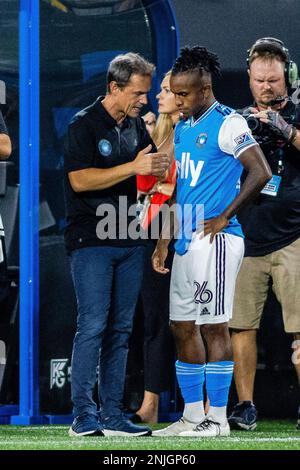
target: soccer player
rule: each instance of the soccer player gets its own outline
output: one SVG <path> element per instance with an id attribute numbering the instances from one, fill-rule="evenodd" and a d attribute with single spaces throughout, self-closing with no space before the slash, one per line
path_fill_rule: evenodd
<path id="1" fill-rule="evenodd" d="M 177 349 L 176 375 L 185 404 L 182 418 L 166 428 L 152 433 L 158 436 L 174 435 L 207 437 L 228 436 L 230 432 L 226 414 L 226 409 L 233 368 L 231 341 L 228 330 L 228 322 L 231 317 L 235 282 L 244 251 L 243 233 L 235 215 L 240 207 L 257 195 L 271 177 L 270 169 L 259 146 L 253 138 L 244 118 L 231 109 L 217 102 L 212 91 L 212 75 L 219 75 L 219 64 L 217 56 L 203 47 L 183 48 L 172 69 L 170 86 L 176 98 L 176 103 L 183 118 L 176 127 L 174 136 L 177 173 L 176 201 L 179 230 L 175 247 L 176 251 L 172 269 L 170 295 L 170 318 Z M 164 267 L 169 241 L 161 236 L 152 258 L 153 268 L 164 275 L 168 270 Z M 210 403 L 209 412 L 205 415 L 203 403 L 203 389 L 204 381 Z M 243 168 L 249 172 L 240 192 L 237 188 Z M 199 205 L 204 205 L 204 222 L 199 220 Z"/>

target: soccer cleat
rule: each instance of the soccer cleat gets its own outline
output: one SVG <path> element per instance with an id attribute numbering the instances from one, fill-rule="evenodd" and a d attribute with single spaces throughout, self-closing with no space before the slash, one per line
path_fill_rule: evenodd
<path id="1" fill-rule="evenodd" d="M 104 436 L 124 436 L 128 437 L 149 436 L 152 434 L 152 430 L 146 426 L 139 426 L 134 424 L 129 420 L 122 415 L 116 416 L 102 420 L 103 430 Z"/>
<path id="2" fill-rule="evenodd" d="M 155 436 L 159 437 L 170 436 L 177 436 L 181 434 L 182 432 L 191 430 L 195 428 L 196 424 L 196 423 L 191 422 L 182 417 L 177 422 L 173 423 L 167 427 L 153 432 L 152 435 Z"/>
<path id="3" fill-rule="evenodd" d="M 296 428 L 298 430 L 300 430 L 300 407 L 299 405 L 298 412 L 298 416 Z"/>
<path id="4" fill-rule="evenodd" d="M 84 414 L 76 417 L 73 422 L 68 432 L 70 437 L 91 436 L 103 436 L 102 427 L 99 423 L 96 416 L 89 414 Z"/>
<path id="5" fill-rule="evenodd" d="M 236 429 L 240 429 L 250 431 L 255 429 L 257 425 L 256 423 L 257 417 L 257 411 L 255 405 L 250 401 L 244 401 L 234 406 L 233 410 L 231 414 L 228 419 L 231 428 Z"/>
<path id="6" fill-rule="evenodd" d="M 215 422 L 208 418 L 203 421 L 203 422 L 198 424 L 194 429 L 180 433 L 179 436 L 182 437 L 224 437 L 230 435 L 230 427 L 227 421 L 225 425 L 221 425 L 220 423 Z"/>

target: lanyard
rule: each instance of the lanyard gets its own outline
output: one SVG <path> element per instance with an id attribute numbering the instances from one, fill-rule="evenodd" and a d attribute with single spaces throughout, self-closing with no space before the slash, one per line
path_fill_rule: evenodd
<path id="1" fill-rule="evenodd" d="M 282 149 L 278 149 L 279 156 L 278 161 L 277 171 L 278 175 L 281 175 L 284 171 L 285 168 L 283 164 L 283 157 L 284 153 Z"/>

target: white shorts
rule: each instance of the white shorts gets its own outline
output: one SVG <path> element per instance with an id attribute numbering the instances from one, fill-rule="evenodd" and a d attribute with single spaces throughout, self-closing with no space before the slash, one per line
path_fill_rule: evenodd
<path id="1" fill-rule="evenodd" d="M 175 254 L 172 267 L 170 293 L 170 319 L 174 321 L 194 321 L 198 325 L 228 322 L 232 316 L 233 303 L 236 279 L 244 254 L 244 240 L 240 237 L 225 233 L 218 233 L 215 237 L 212 244 L 209 243 L 210 235 L 200 239 L 199 234 L 194 233 L 188 252 L 183 255 Z"/>

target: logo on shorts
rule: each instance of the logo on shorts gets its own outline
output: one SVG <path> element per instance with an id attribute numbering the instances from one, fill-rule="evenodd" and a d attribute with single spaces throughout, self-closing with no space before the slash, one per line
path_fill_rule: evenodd
<path id="1" fill-rule="evenodd" d="M 194 300 L 196 304 L 204 304 L 212 302 L 213 296 L 212 292 L 208 289 L 206 289 L 208 282 L 206 281 L 201 284 L 203 285 L 200 284 L 196 281 L 194 281 L 194 285 L 196 286 L 196 291 L 194 295 Z"/>
<path id="2" fill-rule="evenodd" d="M 100 154 L 106 157 L 110 155 L 112 152 L 112 147 L 111 143 L 107 140 L 105 139 L 101 139 L 98 144 L 98 147 Z"/>
<path id="3" fill-rule="evenodd" d="M 206 315 L 210 315 L 210 314 L 209 310 L 205 307 L 204 307 L 201 312 L 200 315 L 201 316 Z"/>
<path id="4" fill-rule="evenodd" d="M 199 135 L 196 140 L 196 146 L 199 148 L 201 148 L 206 144 L 208 136 L 206 133 L 203 133 L 199 134 Z"/>

